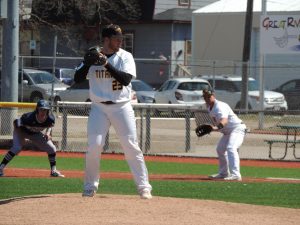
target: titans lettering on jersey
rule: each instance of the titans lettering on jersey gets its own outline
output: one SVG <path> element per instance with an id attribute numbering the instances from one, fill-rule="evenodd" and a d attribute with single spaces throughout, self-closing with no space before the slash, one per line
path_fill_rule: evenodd
<path id="1" fill-rule="evenodd" d="M 28 133 L 32 134 L 41 132 L 42 131 L 47 128 L 53 127 L 55 123 L 55 119 L 53 115 L 51 113 L 48 117 L 47 120 L 42 123 L 39 123 L 36 118 L 36 112 L 34 111 L 35 112 L 31 112 L 23 114 L 21 118 L 18 120 L 20 120 L 19 123 L 20 124 L 22 129 Z"/>
<path id="2" fill-rule="evenodd" d="M 96 78 L 112 78 L 111 74 L 106 70 L 95 70 Z"/>

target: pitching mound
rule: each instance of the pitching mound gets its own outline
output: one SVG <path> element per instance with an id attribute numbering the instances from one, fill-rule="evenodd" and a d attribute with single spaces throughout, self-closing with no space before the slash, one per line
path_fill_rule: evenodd
<path id="1" fill-rule="evenodd" d="M 193 224 L 197 225 L 202 224 L 219 224 L 226 225 L 241 224 L 245 225 L 262 224 L 266 225 L 277 224 L 286 224 L 284 225 L 297 224 L 300 220 L 300 211 L 297 209 L 293 209 L 232 203 L 216 201 L 185 199 L 160 197 L 155 197 L 150 200 L 143 200 L 136 196 L 112 195 L 105 194 L 97 195 L 93 198 L 82 198 L 80 194 L 63 194 L 58 195 L 51 195 L 31 196 L 0 201 L 1 209 L 1 224 L 13 225 L 34 224 L 68 224 L 77 225 L 87 224 L 91 225 L 98 224 L 109 225 L 113 224 L 120 225 L 148 225 L 155 224 L 172 225 Z"/>

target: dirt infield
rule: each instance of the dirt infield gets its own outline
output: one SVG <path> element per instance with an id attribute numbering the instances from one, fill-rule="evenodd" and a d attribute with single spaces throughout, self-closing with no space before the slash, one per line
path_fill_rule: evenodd
<path id="1" fill-rule="evenodd" d="M 176 225 L 189 224 L 194 225 L 203 224 L 207 225 L 214 224 L 232 225 L 239 224 L 247 225 L 254 224 L 274 225 L 281 224 L 289 225 L 296 224 L 300 221 L 300 209 L 294 209 L 223 202 L 218 201 L 156 197 L 150 200 L 143 200 L 136 196 L 98 194 L 93 198 L 82 198 L 80 194 L 60 194 L 58 195 L 51 195 L 31 196 L 4 200 L 0 200 L 1 216 L 0 224 L 15 225 L 32 224 L 30 225 L 51 224 L 65 224 L 80 225 L 84 224 L 93 225 L 153 225 Z M 210 158 L 172 157 L 144 156 L 146 161 L 158 161 L 190 163 L 217 164 L 217 160 Z M 37 169 L 9 168 L 5 169 L 5 176 L 10 177 L 49 177 L 49 170 Z M 240 162 L 242 166 L 256 166 L 290 168 L 300 168 L 300 163 L 288 162 L 244 160 Z M 150 180 L 183 180 L 189 182 L 209 181 L 207 177 L 195 175 L 163 175 L 150 175 Z M 243 177 L 243 182 L 271 182 L 300 183 L 300 180 L 266 179 L 251 178 Z M 131 173 L 102 172 L 100 177 L 105 178 L 132 179 Z M 83 171 L 62 170 L 66 177 L 83 177 Z M 103 154 L 101 158 L 120 160 L 124 160 L 124 156 L 120 154 Z M 84 155 L 79 153 L 66 153 L 58 152 L 58 157 L 84 157 Z M 22 151 L 20 155 L 38 155 L 45 156 L 45 152 L 26 151 Z M 0 155 L 4 155 L 7 150 L 0 150 Z"/>
<path id="2" fill-rule="evenodd" d="M 276 225 L 280 224 L 289 225 L 296 225 L 300 220 L 300 210 L 275 207 L 250 205 L 246 204 L 229 203 L 218 201 L 186 199 L 159 197 L 155 197 L 150 200 L 143 200 L 136 196 L 114 195 L 98 195 L 93 198 L 83 198 L 78 194 L 64 194 L 62 195 L 47 195 L 18 198 L 4 201 L 0 201 L 1 213 L 1 219 L 0 224 L 13 225 L 46 225 L 50 224 L 95 225 L 180 225 L 186 224 L 193 225 L 205 224 L 206 225 L 216 224 L 229 225 L 241 224 L 246 225 L 261 224 L 268 225 Z"/>

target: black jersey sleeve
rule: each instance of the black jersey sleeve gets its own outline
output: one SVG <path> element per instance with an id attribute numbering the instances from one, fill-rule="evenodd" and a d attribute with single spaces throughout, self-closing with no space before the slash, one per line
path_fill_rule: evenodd
<path id="1" fill-rule="evenodd" d="M 129 85 L 131 81 L 133 76 L 131 74 L 118 70 L 109 63 L 108 62 L 105 66 L 105 67 L 116 80 L 122 84 L 122 85 L 127 86 Z"/>
<path id="2" fill-rule="evenodd" d="M 74 82 L 76 83 L 80 83 L 86 80 L 87 75 L 90 67 L 90 65 L 88 65 L 83 62 L 76 68 L 76 70 L 74 76 Z"/>

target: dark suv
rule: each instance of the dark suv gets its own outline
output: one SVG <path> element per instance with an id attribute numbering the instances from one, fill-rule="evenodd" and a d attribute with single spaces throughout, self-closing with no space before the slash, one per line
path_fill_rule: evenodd
<path id="1" fill-rule="evenodd" d="M 288 109 L 293 110 L 299 110 L 300 108 L 300 100 L 299 102 L 300 94 L 300 79 L 296 79 L 288 81 L 287 82 L 281 85 L 272 91 L 280 92 L 284 95 L 288 105 Z"/>

